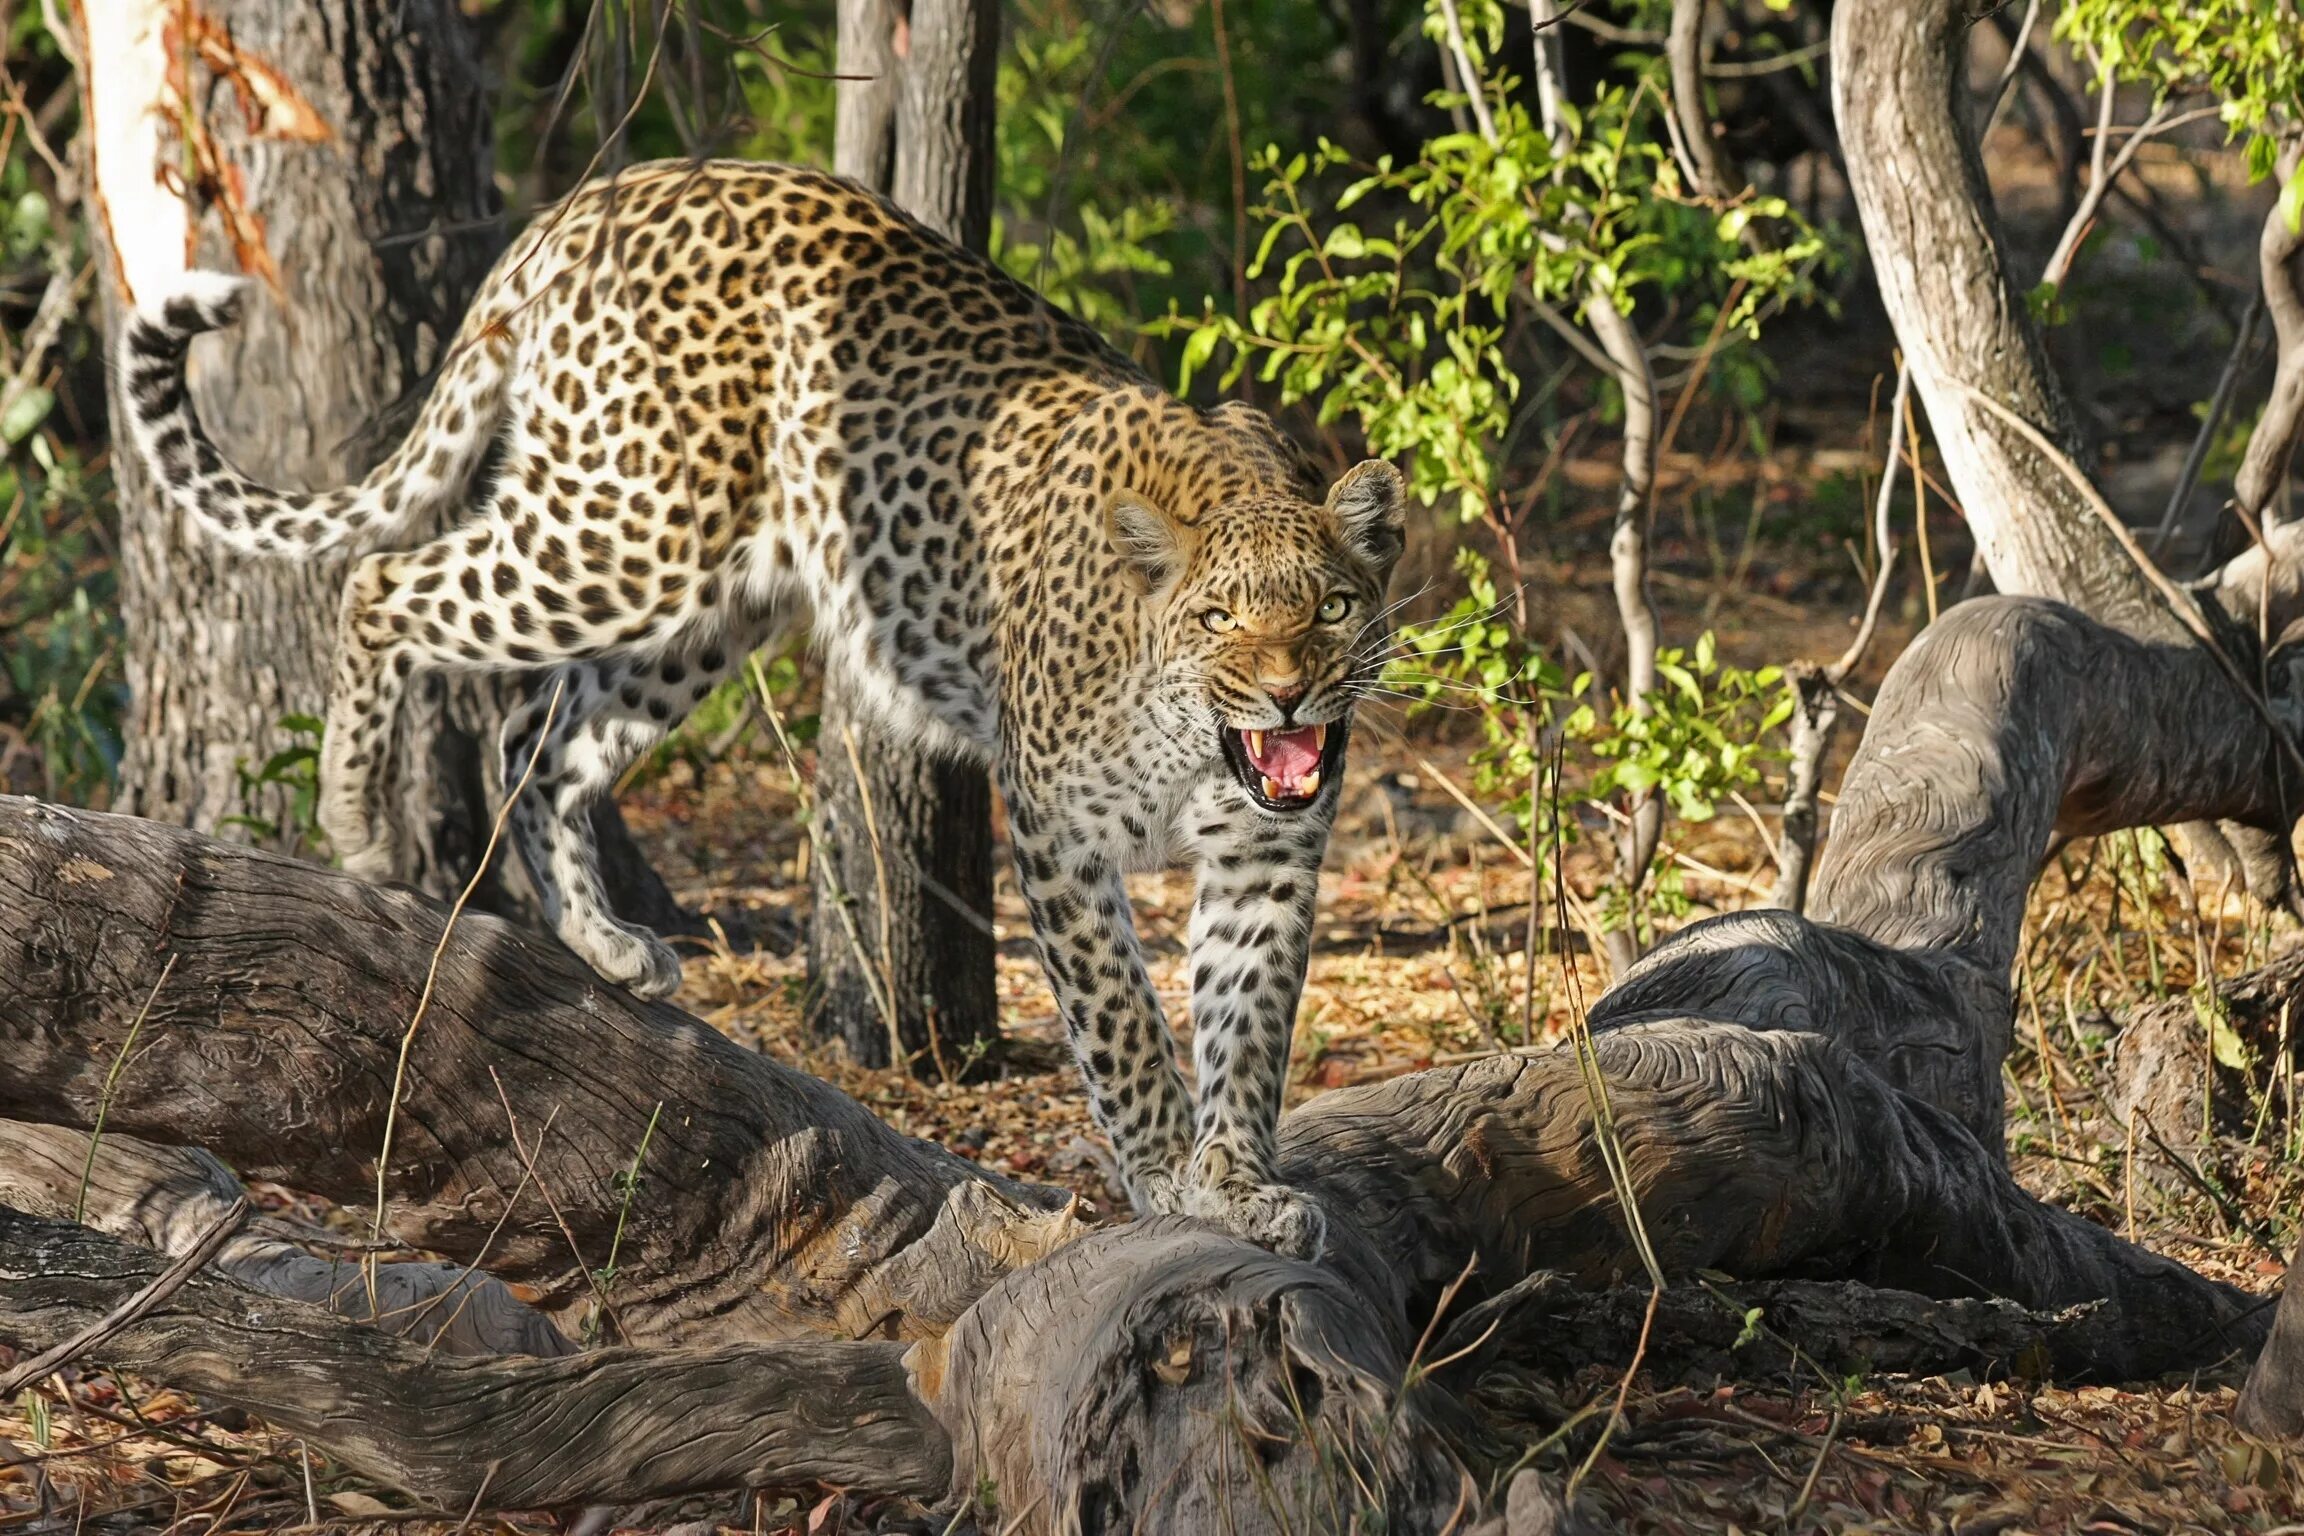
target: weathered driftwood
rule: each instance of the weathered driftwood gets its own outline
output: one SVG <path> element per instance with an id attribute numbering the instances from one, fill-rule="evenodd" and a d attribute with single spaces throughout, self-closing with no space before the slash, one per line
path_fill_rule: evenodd
<path id="1" fill-rule="evenodd" d="M 230 1238 L 211 1268 L 256 1290 L 315 1303 L 349 1319 L 370 1323 L 444 1353 L 555 1356 L 574 1353 L 576 1346 L 539 1313 L 518 1300 L 502 1282 L 472 1266 L 425 1262 L 361 1262 L 334 1234 L 258 1219 Z M 195 1148 L 157 1146 L 112 1133 L 92 1140 L 81 1131 L 0 1120 L 0 1204 L 26 1215 L 84 1224 L 171 1256 L 185 1252 L 247 1192 L 214 1156 Z M 336 1248 L 335 1257 L 315 1256 L 306 1245 Z"/>
<path id="2" fill-rule="evenodd" d="M 1261 1488 L 1234 1528 L 1281 1528 L 1366 1484 L 1405 1530 L 1442 1527 L 1464 1491 L 1453 1399 L 1406 1367 L 1448 1284 L 1472 1271 L 1456 1305 L 1473 1307 L 1550 1268 L 1587 1287 L 1624 1280 L 1638 1264 L 1594 1146 L 1586 1081 L 1569 1049 L 1498 1057 L 1322 1095 L 1284 1122 L 1283 1163 L 1329 1207 L 1336 1235 L 1323 1265 L 1289 1264 L 1214 1232 L 1146 1223 L 1064 1246 L 1079 1225 L 1047 1192 L 1014 1185 L 889 1129 L 834 1089 L 733 1044 L 676 1010 L 615 994 L 544 940 L 468 915 L 451 938 L 408 1050 L 388 1159 L 389 1231 L 537 1290 L 558 1317 L 600 1308 L 612 1336 L 715 1351 L 818 1334 L 849 1349 L 914 1339 L 910 1391 L 942 1427 L 957 1497 L 990 1480 L 1024 1529 L 1070 1529 L 1087 1511 L 1181 1528 L 1228 1489 Z M 2044 1312 L 2102 1301 L 2042 1344 L 2066 1374 L 2127 1377 L 2204 1364 L 2254 1346 L 2267 1322 L 2249 1299 L 2022 1193 L 1999 1152 L 1997 1062 L 2008 1032 L 2007 968 L 2026 885 L 2053 830 L 2263 813 L 2262 763 L 2187 760 L 2135 718 L 2169 719 L 2178 742 L 2204 676 L 2196 649 L 2129 641 L 2054 603 L 1995 599 L 1955 610 L 1897 665 L 1845 785 L 1815 904 L 1841 927 L 1771 911 L 1701 923 L 1663 946 L 1594 1009 L 1597 1051 L 1648 1232 L 1667 1272 L 1859 1279 L 1937 1297 L 1995 1295 Z M 203 1145 L 244 1171 L 369 1205 L 389 1097 L 444 919 L 436 904 L 143 822 L 0 800 L 0 1116 Z M 654 1474 L 612 1458 L 551 1493 L 566 1501 L 624 1497 Z M 363 1468 L 438 1499 L 469 1487 L 368 1445 Z M 722 1481 L 812 1476 L 806 1457 L 774 1465 L 737 1437 Z M 626 1224 L 610 1295 L 591 1294 L 619 1219 Z M 124 1334 L 112 1358 L 165 1377 L 174 1357 L 133 1354 Z M 593 1379 L 578 1360 L 548 1379 L 579 1402 Z M 689 1434 L 734 1410 L 686 1396 Z M 0 1336 L 35 1341 L 61 1325 L 16 1322 Z"/>
<path id="3" fill-rule="evenodd" d="M 571 1489 L 597 1500 L 636 1500 L 710 1488 L 815 1481 L 929 1495 L 942 1493 L 949 1472 L 945 1442 L 906 1383 L 900 1344 L 809 1339 L 660 1352 L 624 1347 L 557 1359 L 451 1357 L 373 1328 L 346 1327 L 324 1308 L 260 1294 L 213 1273 L 197 1276 L 154 1311 L 97 1346 L 98 1357 L 127 1360 L 180 1387 L 253 1409 L 282 1430 L 309 1436 L 348 1466 L 449 1509 L 466 1510 L 484 1496 L 506 1509 L 568 1502 Z M 88 1229 L 0 1209 L 0 1332 L 13 1337 L 63 1335 L 96 1321 L 158 1273 L 163 1260 Z M 709 1434 L 701 1434 L 691 1406 L 710 1403 Z"/>
<path id="4" fill-rule="evenodd" d="M 1589 1292 L 1555 1276 L 1538 1275 L 1528 1296 L 1509 1296 L 1468 1310 L 1431 1349 L 1436 1360 L 1476 1344 L 1472 1368 L 1498 1362 L 1539 1374 L 1569 1374 L 1597 1359 L 1630 1359 L 1647 1329 L 1646 1368 L 1660 1378 L 1704 1382 L 1742 1378 L 1842 1379 L 1850 1373 L 1946 1374 L 1957 1370 L 2053 1378 L 2091 1369 L 2100 1357 L 2096 1333 L 2113 1308 L 2093 1302 L 2047 1314 L 1994 1298 L 1938 1299 L 1851 1282 L 1785 1281 L 1726 1284 L 1707 1280 L 1673 1287 L 1659 1295 L 1652 1320 L 1644 1284 Z"/>
<path id="5" fill-rule="evenodd" d="M 668 1342 L 702 1328 L 723 1341 L 821 1332 L 898 1337 L 942 1329 L 998 1274 L 1062 1237 L 1066 1217 L 1036 1212 L 1026 1191 L 990 1182 L 970 1163 L 898 1134 L 832 1087 L 604 984 L 559 947 L 486 915 L 464 914 L 417 1019 L 444 919 L 440 906 L 406 889 L 381 889 L 283 860 L 252 858 L 184 831 L 12 801 L 0 810 L 0 970 L 11 994 L 0 1005 L 0 1118 L 91 1126 L 118 1065 L 105 1124 L 126 1136 L 204 1147 L 249 1177 L 279 1180 L 351 1205 L 371 1206 L 402 1040 L 416 1020 L 386 1177 L 392 1231 L 405 1242 L 466 1259 L 485 1251 L 491 1274 L 539 1290 L 550 1313 L 590 1307 L 589 1269 L 603 1266 L 623 1220 L 611 1327 L 633 1342 Z M 643 1193 L 626 1202 L 616 1180 L 647 1142 Z"/>

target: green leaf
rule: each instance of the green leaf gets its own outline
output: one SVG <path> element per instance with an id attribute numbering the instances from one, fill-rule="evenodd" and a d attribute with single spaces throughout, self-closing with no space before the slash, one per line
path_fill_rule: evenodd
<path id="1" fill-rule="evenodd" d="M 1220 337 L 1218 329 L 1212 325 L 1203 325 L 1190 333 L 1181 352 L 1179 393 L 1189 393 L 1194 373 L 1206 365 L 1213 356 Z"/>
<path id="2" fill-rule="evenodd" d="M 2277 208 L 2291 234 L 2304 233 L 2304 162 L 2300 162 L 2296 171 L 2285 184 L 2278 200 Z"/>
<path id="3" fill-rule="evenodd" d="M 2252 183 L 2262 180 L 2274 173 L 2277 167 L 2278 145 L 2276 140 L 2266 134 L 2257 134 L 2250 138 L 2245 151 L 2248 179 Z"/>
<path id="4" fill-rule="evenodd" d="M 20 442 L 37 430 L 55 404 L 55 395 L 46 388 L 35 385 L 25 389 L 10 406 L 4 416 L 0 416 L 0 441 L 11 445 Z"/>

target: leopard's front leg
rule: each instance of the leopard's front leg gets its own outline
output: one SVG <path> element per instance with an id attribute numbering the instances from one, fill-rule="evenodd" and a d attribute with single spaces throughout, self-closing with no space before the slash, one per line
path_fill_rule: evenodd
<path id="1" fill-rule="evenodd" d="M 1010 789 L 1011 829 L 1016 867 L 1049 979 L 1088 1093 L 1091 1117 L 1111 1139 L 1131 1201 L 1140 1215 L 1175 1213 L 1185 1208 L 1185 1171 L 1190 1148 L 1191 1103 L 1177 1065 L 1174 1042 L 1144 965 L 1119 865 L 1092 833 L 1047 817 Z"/>
<path id="2" fill-rule="evenodd" d="M 1189 938 L 1198 1105 L 1188 1207 L 1281 1252 L 1313 1258 L 1325 1239 L 1325 1218 L 1310 1197 L 1276 1182 L 1276 1138 L 1298 1005 L 1306 975 L 1318 877 L 1333 813 L 1333 799 L 1275 826 L 1273 818 L 1242 807 L 1221 815 L 1197 817 L 1198 885 Z"/>

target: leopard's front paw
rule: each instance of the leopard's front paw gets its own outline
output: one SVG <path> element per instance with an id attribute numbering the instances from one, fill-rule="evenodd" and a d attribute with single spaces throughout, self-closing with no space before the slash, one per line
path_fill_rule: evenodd
<path id="1" fill-rule="evenodd" d="M 1154 1216 L 1186 1214 L 1190 1208 L 1190 1192 L 1182 1179 L 1173 1172 L 1159 1168 L 1139 1173 L 1129 1180 L 1130 1203 L 1136 1216 L 1140 1219 Z"/>
<path id="2" fill-rule="evenodd" d="M 1237 1184 L 1213 1187 L 1204 1186 L 1191 1191 L 1186 1208 L 1189 1213 L 1225 1227 L 1253 1243 L 1288 1257 L 1310 1261 L 1319 1259 L 1325 1244 L 1328 1224 L 1324 1210 L 1311 1196 L 1293 1187 L 1277 1184 Z"/>
<path id="3" fill-rule="evenodd" d="M 602 977 L 639 997 L 649 999 L 668 997 L 679 988 L 683 968 L 676 953 L 647 929 L 606 918 L 593 921 L 569 920 L 562 923 L 562 939 Z"/>

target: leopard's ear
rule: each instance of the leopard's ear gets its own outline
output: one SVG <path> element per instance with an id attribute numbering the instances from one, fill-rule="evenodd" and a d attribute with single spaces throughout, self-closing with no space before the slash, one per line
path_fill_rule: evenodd
<path id="1" fill-rule="evenodd" d="M 1192 532 L 1159 507 L 1134 491 L 1122 490 L 1113 493 L 1107 512 L 1108 528 L 1113 547 L 1148 592 L 1157 593 L 1171 585 L 1182 573 L 1190 553 Z"/>
<path id="2" fill-rule="evenodd" d="M 1387 574 L 1403 550 L 1407 492 L 1401 474 L 1388 462 L 1371 459 L 1356 466 L 1337 481 L 1327 497 L 1327 509 L 1336 519 L 1346 543 L 1380 573 Z"/>

